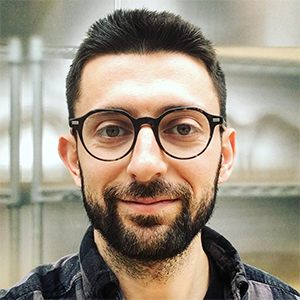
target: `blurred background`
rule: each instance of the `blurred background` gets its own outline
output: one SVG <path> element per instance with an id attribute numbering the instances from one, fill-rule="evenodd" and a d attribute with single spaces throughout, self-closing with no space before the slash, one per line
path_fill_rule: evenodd
<path id="1" fill-rule="evenodd" d="M 77 252 L 83 234 L 89 224 L 78 192 L 57 153 L 58 135 L 68 132 L 67 112 L 65 100 L 65 78 L 76 49 L 84 37 L 87 29 L 94 21 L 117 8 L 146 8 L 173 11 L 202 28 L 203 32 L 215 45 L 223 68 L 227 76 L 229 125 L 237 129 L 237 155 L 234 173 L 229 182 L 220 187 L 217 208 L 209 225 L 230 239 L 240 253 L 244 261 L 273 274 L 300 291 L 300 2 L 296 0 L 211 0 L 207 1 L 195 0 L 135 0 L 122 1 L 104 0 L 0 0 L 0 232 L 0 288 L 8 287 L 25 275 L 31 268 L 41 263 L 52 262 L 67 254 Z"/>

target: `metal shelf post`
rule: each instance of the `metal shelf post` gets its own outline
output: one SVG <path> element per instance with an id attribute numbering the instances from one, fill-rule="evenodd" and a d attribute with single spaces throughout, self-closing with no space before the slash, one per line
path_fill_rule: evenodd
<path id="1" fill-rule="evenodd" d="M 121 0 L 115 0 L 115 9 L 120 9 L 121 7 Z"/>
<path id="2" fill-rule="evenodd" d="M 11 105 L 10 112 L 11 116 L 10 125 L 10 168 L 9 205 L 10 213 L 9 211 L 10 229 L 10 266 L 11 264 L 10 275 L 11 281 L 14 282 L 19 279 L 20 253 L 20 210 L 19 212 L 21 194 L 20 183 L 20 117 L 21 113 L 20 104 L 21 77 L 22 67 L 22 45 L 20 39 L 16 38 L 11 38 L 8 48 L 8 62 L 10 66 L 10 91 Z"/>
<path id="3" fill-rule="evenodd" d="M 42 40 L 37 37 L 32 37 L 30 41 L 29 56 L 30 68 L 32 80 L 33 101 L 32 116 L 33 140 L 33 167 L 31 191 L 32 214 L 33 228 L 32 255 L 32 261 L 33 265 L 38 265 L 42 263 L 43 259 L 43 205 L 41 197 L 43 170 L 42 154 L 43 144 L 43 114 L 42 91 L 42 70 L 43 48 Z"/>

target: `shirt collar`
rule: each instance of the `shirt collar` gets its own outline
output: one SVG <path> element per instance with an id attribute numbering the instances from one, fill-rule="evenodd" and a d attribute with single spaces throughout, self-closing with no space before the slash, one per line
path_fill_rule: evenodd
<path id="1" fill-rule="evenodd" d="M 245 270 L 242 262 L 237 251 L 228 240 L 218 233 L 212 229 L 208 227 L 204 227 L 202 231 L 202 241 L 203 247 L 205 252 L 209 253 L 214 260 L 221 274 L 223 279 L 228 281 L 228 284 L 224 287 L 230 287 L 225 290 L 225 297 L 233 296 L 233 299 L 241 299 L 246 293 L 248 289 L 249 284 L 246 278 Z"/>

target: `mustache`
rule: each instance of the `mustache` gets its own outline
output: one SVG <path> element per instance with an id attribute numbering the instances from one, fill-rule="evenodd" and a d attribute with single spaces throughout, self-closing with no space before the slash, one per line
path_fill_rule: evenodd
<path id="1" fill-rule="evenodd" d="M 161 179 L 157 179 L 152 181 L 148 184 L 144 184 L 134 181 L 129 184 L 118 184 L 104 188 L 103 195 L 104 199 L 109 199 L 120 200 L 128 198 L 154 198 L 162 196 L 167 196 L 171 198 L 178 198 L 183 200 L 191 198 L 193 193 L 189 185 L 187 184 L 172 184 L 165 181 Z"/>

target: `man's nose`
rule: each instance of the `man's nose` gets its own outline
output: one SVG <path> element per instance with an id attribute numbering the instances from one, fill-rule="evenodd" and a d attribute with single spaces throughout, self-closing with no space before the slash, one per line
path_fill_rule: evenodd
<path id="1" fill-rule="evenodd" d="M 151 181 L 163 175 L 167 172 L 167 164 L 165 160 L 165 154 L 160 148 L 155 138 L 153 130 L 150 126 L 143 126 L 140 130 L 138 134 L 136 143 L 134 148 L 131 154 L 130 162 L 127 168 L 127 173 L 137 181 L 142 183 L 146 183 Z"/>

